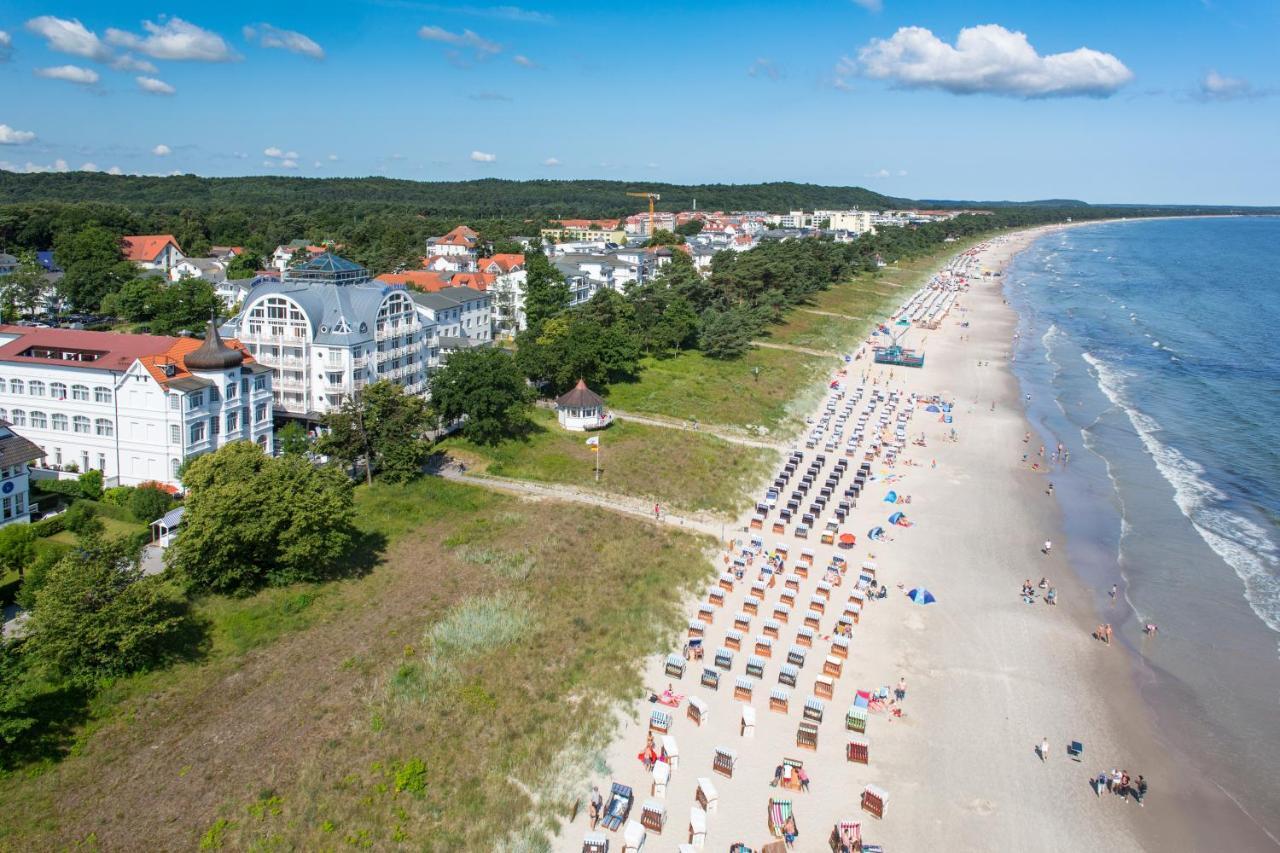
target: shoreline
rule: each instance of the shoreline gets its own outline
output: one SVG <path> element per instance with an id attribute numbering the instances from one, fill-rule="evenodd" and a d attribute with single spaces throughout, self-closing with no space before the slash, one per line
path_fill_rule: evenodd
<path id="1" fill-rule="evenodd" d="M 1023 433 L 1031 430 L 1008 358 L 1018 314 L 1002 300 L 1003 278 L 975 278 L 939 331 L 912 330 L 906 343 L 928 350 L 929 366 L 920 372 L 897 368 L 893 386 L 954 400 L 959 442 L 943 443 L 944 429 L 917 413 L 908 430 L 928 434 L 928 449 L 903 457 L 937 457 L 937 468 L 900 468 L 917 528 L 895 532 L 895 541 L 868 548 L 861 534 L 881 511 L 884 488 L 870 487 L 846 526 L 860 537 L 849 563 L 874 558 L 892 592 L 888 600 L 870 606 L 854 633 L 847 669 L 829 706 L 817 755 L 796 749 L 794 735 L 799 713 L 770 714 L 765 694 L 754 699 L 759 721 L 755 740 L 739 738 L 735 702 L 721 690 L 708 696 L 695 663 L 674 689 L 710 702 L 715 723 L 698 728 L 674 712 L 682 759 L 667 790 L 668 828 L 660 837 L 650 832 L 647 849 L 672 850 L 682 841 L 697 776 L 713 777 L 721 789 L 720 811 L 708 821 L 708 846 L 721 849 L 739 839 L 755 847 L 769 838 L 763 820 L 772 767 L 786 755 L 804 759 L 817 793 L 794 796 L 803 850 L 824 840 L 834 818 L 861 820 L 865 839 L 902 850 L 943 843 L 954 849 L 1060 849 L 1064 844 L 1127 843 L 1145 849 L 1184 849 L 1189 839 L 1223 842 L 1223 835 L 1202 832 L 1177 781 L 1185 770 L 1171 760 L 1138 693 L 1128 653 L 1115 653 L 1088 637 L 1097 616 L 1087 590 L 1059 546 L 1047 558 L 1036 553 L 1045 538 L 1063 542 L 1061 507 L 1044 495 L 1044 484 L 1014 463 Z M 867 727 L 874 749 L 869 766 L 847 764 L 843 755 L 843 716 L 853 690 L 891 685 L 902 675 L 911 685 L 901 720 L 873 719 Z M 637 761 L 652 704 L 636 701 L 608 751 L 609 775 L 592 780 L 606 794 L 613 779 L 633 786 L 638 806 L 650 797 L 647 775 Z M 1003 271 L 1015 255 L 1048 232 L 1103 222 L 1088 221 L 1004 233 L 978 245 L 981 268 Z M 1143 808 L 1092 792 L 1088 779 L 1117 765 L 1152 779 L 1152 794 Z M 1058 588 L 1060 607 L 1026 606 L 1016 592 L 1023 577 L 1046 574 Z M 893 799 L 882 822 L 857 810 L 857 796 L 868 781 L 889 789 Z M 709 756 L 717 744 L 740 749 L 742 771 L 729 781 L 712 776 Z M 897 585 L 928 585 L 940 603 L 919 609 L 901 598 Z M 578 851 L 586 823 L 581 815 L 563 829 L 552 849 Z M 674 679 L 662 674 L 663 653 L 646 662 L 645 683 L 656 690 Z M 714 651 L 736 607 L 728 600 L 707 644 Z M 1086 744 L 1081 765 L 1067 759 L 1064 745 L 1075 739 Z M 1050 739 L 1051 757 L 1042 764 L 1031 751 L 1042 735 Z M 850 366 L 880 376 L 889 372 L 862 361 Z M 959 317 L 973 323 L 960 337 Z"/>

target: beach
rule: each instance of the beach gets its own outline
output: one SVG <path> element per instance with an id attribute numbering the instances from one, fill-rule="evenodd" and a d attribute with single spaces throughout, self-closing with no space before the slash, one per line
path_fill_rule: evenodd
<path id="1" fill-rule="evenodd" d="M 859 821 L 863 840 L 893 850 L 1056 850 L 1105 844 L 1152 850 L 1251 849 L 1252 838 L 1237 839 L 1230 801 L 1196 780 L 1194 768 L 1158 736 L 1135 685 L 1132 660 L 1118 644 L 1107 646 L 1091 634 L 1106 617 L 1070 566 L 1058 503 L 1047 493 L 1051 476 L 1028 424 L 1021 391 L 1009 364 L 1018 317 L 1003 299 L 1002 272 L 1015 254 L 1051 229 L 1041 228 L 995 238 L 974 249 L 967 266 L 969 284 L 936 329 L 911 328 L 901 342 L 927 354 L 924 369 L 873 365 L 867 356 L 830 375 L 852 393 L 867 375 L 866 394 L 882 390 L 951 402 L 951 424 L 921 403 L 911 407 L 908 442 L 891 468 L 877 457 L 869 482 L 840 530 L 858 537 L 849 551 L 786 532 L 748 530 L 751 513 L 743 517 L 732 554 L 759 535 L 767 552 L 783 544 L 789 551 L 782 575 L 793 571 L 802 548 L 813 551 L 813 567 L 799 585 L 795 607 L 748 702 L 733 696 L 761 625 L 783 592 L 783 580 L 768 588 L 730 669 L 714 691 L 698 681 L 751 593 L 759 561 L 725 595 L 703 637 L 706 660 L 690 662 L 682 679 L 665 673 L 666 653 L 681 651 L 684 635 L 646 663 L 645 684 L 653 691 L 698 698 L 708 710 L 700 726 L 687 717 L 687 698 L 674 709 L 642 699 L 629 709 L 606 758 L 609 772 L 591 780 L 607 801 L 612 782 L 634 789 L 633 821 L 653 794 L 653 777 L 639 761 L 653 709 L 670 711 L 678 757 L 662 797 L 666 827 L 648 832 L 644 850 L 676 850 L 685 843 L 700 778 L 710 780 L 719 796 L 706 821 L 705 849 L 725 850 L 738 841 L 757 851 L 770 841 L 769 798 L 784 797 L 793 804 L 800 851 L 825 849 L 837 821 Z M 831 697 L 825 700 L 816 750 L 796 746 L 802 710 L 833 647 L 831 635 L 863 562 L 872 562 L 889 595 L 864 605 Z M 785 713 L 770 709 L 770 698 L 805 607 L 837 553 L 850 567 L 835 587 Z M 903 678 L 907 696 L 867 720 L 868 763 L 847 761 L 846 712 L 858 691 L 892 690 Z M 1150 792 L 1142 805 L 1091 786 L 1098 773 L 1114 769 L 1149 779 Z M 807 793 L 772 787 L 775 768 L 786 759 L 800 760 L 812 786 Z M 587 828 L 584 808 L 556 839 L 556 850 L 580 851 Z M 882 819 L 860 809 L 860 796 L 869 783 L 889 792 Z M 717 747 L 737 753 L 731 778 L 712 771 Z M 927 587 L 937 602 L 915 605 L 904 593 Z M 755 730 L 743 737 L 742 705 L 754 708 Z M 890 513 L 904 511 L 912 527 L 887 525 Z M 1042 576 L 1056 590 L 1057 606 L 1045 603 Z M 1029 605 L 1019 591 L 1029 578 L 1038 593 Z M 884 525 L 890 538 L 872 543 L 865 534 Z M 690 618 L 709 600 L 705 593 L 689 603 Z M 883 500 L 891 489 L 911 502 L 892 505 Z M 607 833 L 614 849 L 622 849 L 623 831 Z M 805 466 L 821 449 L 803 449 Z M 1083 746 L 1078 757 L 1067 753 L 1072 741 Z"/>

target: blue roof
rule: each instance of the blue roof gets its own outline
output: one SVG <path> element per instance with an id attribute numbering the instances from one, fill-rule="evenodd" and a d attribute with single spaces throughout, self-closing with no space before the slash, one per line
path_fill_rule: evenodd
<path id="1" fill-rule="evenodd" d="M 37 262 L 46 270 L 52 272 L 61 271 L 54 261 L 53 253 L 50 249 L 49 251 L 36 251 Z"/>
<path id="2" fill-rule="evenodd" d="M 165 514 L 162 518 L 152 524 L 158 523 L 169 529 L 176 527 L 181 521 L 185 513 L 185 506 L 180 506 Z"/>
<path id="3" fill-rule="evenodd" d="M 294 269 L 298 270 L 311 270 L 327 272 L 365 272 L 360 265 L 326 251 Z"/>

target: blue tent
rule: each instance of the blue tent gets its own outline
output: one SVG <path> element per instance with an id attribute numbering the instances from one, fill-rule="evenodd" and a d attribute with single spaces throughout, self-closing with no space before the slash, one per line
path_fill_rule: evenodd
<path id="1" fill-rule="evenodd" d="M 899 521 L 903 518 L 903 513 L 899 511 L 894 513 L 890 516 L 888 520 L 890 524 L 897 525 Z"/>
<path id="2" fill-rule="evenodd" d="M 896 503 L 898 498 L 896 491 L 890 490 L 884 499 L 885 502 L 892 503 Z"/>
<path id="3" fill-rule="evenodd" d="M 869 531 L 868 538 L 874 541 L 877 541 L 883 538 L 885 530 L 881 527 L 877 526 Z"/>
<path id="4" fill-rule="evenodd" d="M 928 412 L 937 413 L 941 411 L 937 405 L 929 404 L 924 411 Z"/>
<path id="5" fill-rule="evenodd" d="M 906 594 L 914 603 L 923 605 L 937 602 L 935 596 L 925 588 L 913 588 Z"/>

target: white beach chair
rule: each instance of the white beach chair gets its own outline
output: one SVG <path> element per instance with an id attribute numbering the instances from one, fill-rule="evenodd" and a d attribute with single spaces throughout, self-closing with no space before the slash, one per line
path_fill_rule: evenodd
<path id="1" fill-rule="evenodd" d="M 695 799 L 700 806 L 709 814 L 714 813 L 718 810 L 718 793 L 712 780 L 707 777 L 698 777 L 698 785 L 695 794 Z"/>
<path id="2" fill-rule="evenodd" d="M 671 767 L 666 761 L 658 761 L 653 765 L 652 774 L 651 795 L 655 797 L 665 798 L 670 777 Z"/>
<path id="3" fill-rule="evenodd" d="M 643 848 L 647 835 L 643 826 L 638 821 L 629 820 L 624 830 L 622 853 L 640 853 Z"/>
<path id="4" fill-rule="evenodd" d="M 675 737 L 671 735 L 663 735 L 661 738 L 661 744 L 667 755 L 667 761 L 673 771 L 679 768 L 679 751 L 678 744 Z"/>

